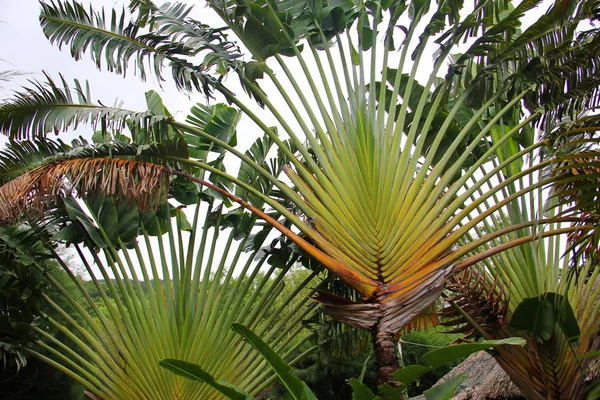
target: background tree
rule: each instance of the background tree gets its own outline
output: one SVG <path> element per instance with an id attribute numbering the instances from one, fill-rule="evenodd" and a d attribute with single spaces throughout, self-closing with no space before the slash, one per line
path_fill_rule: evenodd
<path id="1" fill-rule="evenodd" d="M 0 360 L 3 366 L 1 373 L 1 389 L 7 399 L 33 399 L 41 397 L 63 399 L 68 392 L 71 399 L 83 398 L 83 388 L 50 366 L 28 356 L 25 349 L 31 347 L 33 341 L 37 337 L 33 331 L 33 326 L 45 328 L 43 315 L 49 315 L 62 322 L 66 322 L 61 316 L 43 302 L 42 293 L 53 292 L 43 272 L 31 267 L 34 262 L 42 264 L 45 272 L 71 290 L 75 288 L 74 284 L 69 285 L 69 278 L 52 259 L 36 234 L 30 229 L 22 227 L 0 227 L 0 318 L 1 345 Z M 69 303 L 54 293 L 57 302 L 64 308 L 72 310 Z M 58 330 L 52 330 L 53 335 L 66 339 Z"/>

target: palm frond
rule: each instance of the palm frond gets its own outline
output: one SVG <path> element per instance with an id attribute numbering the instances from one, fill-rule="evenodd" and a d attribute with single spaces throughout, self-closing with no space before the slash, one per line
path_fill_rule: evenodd
<path id="1" fill-rule="evenodd" d="M 545 57 L 532 59 L 524 68 L 523 74 L 536 83 L 536 90 L 526 98 L 525 104 L 529 109 L 544 108 L 546 112 L 540 123 L 548 135 L 552 120 L 560 120 L 566 117 L 574 118 L 583 111 L 596 109 L 600 103 L 598 91 L 600 84 L 598 80 L 598 67 L 600 63 L 598 47 L 600 42 L 600 32 L 596 28 L 579 33 L 575 39 L 558 46 L 553 51 L 549 51 Z"/>
<path id="2" fill-rule="evenodd" d="M 545 234 L 560 231 L 562 222 L 554 223 L 550 218 L 548 223 L 541 222 L 504 234 L 486 245 L 498 246 L 532 234 L 538 239 L 493 255 L 476 267 L 453 278 L 449 286 L 457 295 L 450 296 L 451 306 L 446 308 L 445 315 L 452 318 L 445 324 L 454 327 L 454 331 L 467 333 L 472 336 L 496 339 L 513 336 L 520 336 L 528 340 L 525 348 L 499 349 L 492 354 L 527 398 L 540 399 L 551 397 L 577 398 L 583 396 L 585 385 L 583 372 L 590 361 L 582 358 L 584 354 L 597 349 L 600 344 L 597 338 L 598 311 L 600 296 L 600 288 L 597 284 L 598 269 L 589 262 L 570 267 L 568 257 L 564 257 L 564 242 L 570 236 L 554 237 Z M 504 226 L 534 219 L 543 212 L 548 217 L 569 213 L 563 206 L 545 207 L 542 188 L 510 205 L 501 213 L 483 222 L 476 230 L 479 237 L 490 231 L 501 231 Z M 523 305 L 545 301 L 554 317 L 527 314 L 523 325 Z M 575 218 L 568 222 L 575 225 L 574 234 L 585 234 L 589 228 L 579 231 L 580 221 Z M 509 186 L 503 196 L 517 189 Z M 536 328 L 528 327 L 535 321 Z M 518 310 L 522 317 L 516 318 Z M 546 324 L 542 330 L 539 324 Z"/>
<path id="3" fill-rule="evenodd" d="M 26 75 L 26 73 L 18 70 L 3 70 L 1 71 L 0 72 L 0 82 L 8 82 L 15 78 L 16 77 Z M 2 91 L 5 89 L 1 83 L 0 86 L 0 91 Z"/>
<path id="4" fill-rule="evenodd" d="M 455 275 L 448 280 L 447 287 L 454 294 L 444 300 L 449 303 L 439 314 L 448 319 L 440 325 L 454 328 L 448 333 L 463 333 L 467 339 L 484 336 L 490 332 L 499 332 L 505 324 L 506 312 L 503 301 L 503 294 L 486 272 L 473 268 Z"/>
<path id="5" fill-rule="evenodd" d="M 14 139 L 40 137 L 52 132 L 56 133 L 70 129 L 76 129 L 81 123 L 90 123 L 94 125 L 102 123 L 105 129 L 121 130 L 125 126 L 127 121 L 135 121 L 138 126 L 147 128 L 154 123 L 170 118 L 164 115 L 155 115 L 150 112 L 136 112 L 116 107 L 107 107 L 100 104 L 92 104 L 88 85 L 84 87 L 75 79 L 75 90 L 70 89 L 61 75 L 62 88 L 46 75 L 47 80 L 45 84 L 32 80 L 33 87 L 27 88 L 22 92 L 17 92 L 12 99 L 3 101 L 0 105 L 0 132 Z"/>
<path id="6" fill-rule="evenodd" d="M 552 186 L 551 198 L 547 201 L 563 208 L 563 213 L 575 213 L 581 217 L 574 225 L 578 226 L 593 225 L 593 229 L 585 231 L 576 231 L 568 235 L 568 251 L 572 254 L 571 261 L 574 266 L 585 264 L 588 260 L 594 263 L 598 260 L 600 249 L 600 239 L 598 233 L 600 218 L 600 211 L 598 207 L 598 187 L 600 176 L 599 168 L 600 164 L 600 156 L 597 151 L 575 153 L 557 158 L 558 163 L 549 173 L 561 178 Z"/>
<path id="7" fill-rule="evenodd" d="M 151 16 L 148 21 L 150 31 L 161 36 L 168 37 L 171 42 L 175 42 L 190 49 L 190 55 L 194 56 L 205 51 L 210 51 L 209 55 L 206 55 L 202 64 L 203 68 L 208 69 L 216 60 L 211 62 L 211 57 L 223 57 L 222 61 L 228 60 L 232 61 L 241 55 L 234 43 L 226 40 L 226 36 L 223 29 L 212 28 L 208 25 L 202 23 L 189 17 L 193 7 L 180 3 L 167 4 L 157 7 L 149 4 L 145 5 L 151 10 Z"/>
<path id="8" fill-rule="evenodd" d="M 2 223 L 13 222 L 26 210 L 33 209 L 37 211 L 38 215 L 43 215 L 46 208 L 61 198 L 75 192 L 80 195 L 99 192 L 109 196 L 122 196 L 129 201 L 135 201 L 142 212 L 158 207 L 166 195 L 168 188 L 168 176 L 165 171 L 164 167 L 154 164 L 117 159 L 105 158 L 71 159 L 53 163 L 48 163 L 23 174 L 0 187 L 0 219 Z"/>
<path id="9" fill-rule="evenodd" d="M 52 257 L 51 252 L 44 245 L 44 240 L 40 239 L 39 232 L 26 226 L 0 226 L 0 319 L 2 323 L 2 330 L 0 334 L 0 363 L 5 371 L 8 368 L 16 368 L 17 372 L 28 363 L 26 348 L 30 348 L 32 343 L 36 338 L 32 328 L 39 322 L 42 306 L 41 293 L 48 288 L 48 281 L 44 278 L 43 271 L 52 271 L 54 266 L 51 261 Z M 42 270 L 31 268 L 32 263 L 40 266 Z M 48 238 L 47 234 L 42 238 Z"/>
<path id="10" fill-rule="evenodd" d="M 70 150 L 72 148 L 59 141 L 53 141 L 41 139 L 33 141 L 10 141 L 6 147 L 0 153 L 0 184 L 4 184 L 13 179 L 34 168 L 38 167 L 49 158 L 54 157 L 59 154 Z"/>
<path id="11" fill-rule="evenodd" d="M 180 225 L 168 224 L 166 235 L 151 239 L 145 231 L 130 251 L 116 251 L 97 215 L 93 217 L 104 239 L 110 244 L 99 253 L 86 254 L 76 246 L 81 261 L 91 276 L 94 289 L 71 277 L 86 300 L 86 305 L 79 304 L 57 281 L 51 282 L 75 308 L 75 313 L 85 322 L 79 323 L 49 297 L 45 300 L 67 319 L 65 324 L 49 318 L 47 322 L 61 330 L 75 345 L 69 348 L 60 340 L 37 330 L 43 338 L 36 343 L 48 352 L 47 357 L 35 349 L 29 352 L 73 377 L 94 395 L 100 398 L 122 398 L 139 399 L 151 397 L 218 398 L 211 386 L 183 379 L 160 367 L 158 361 L 167 358 L 175 358 L 198 364 L 217 379 L 223 379 L 251 393 L 261 392 L 274 378 L 274 373 L 261 357 L 229 329 L 233 323 L 240 323 L 250 327 L 289 361 L 294 357 L 294 345 L 300 346 L 307 339 L 301 336 L 302 320 L 310 317 L 315 308 L 300 291 L 314 279 L 315 274 L 309 274 L 292 293 L 283 296 L 284 276 L 293 263 L 263 268 L 267 256 L 254 252 L 248 257 L 242 256 L 248 234 L 236 242 L 233 229 L 223 229 L 221 210 L 210 201 L 208 205 L 199 203 L 190 233 L 183 233 Z M 98 292 L 104 311 L 92 297 L 92 291 Z"/>
<path id="12" fill-rule="evenodd" d="M 20 71 L 12 70 L 7 70 L 3 71 L 0 71 L 0 81 L 9 81 L 15 77 L 18 76 L 24 75 L 24 73 Z"/>
<path id="13" fill-rule="evenodd" d="M 109 22 L 103 11 L 95 12 L 90 5 L 89 12 L 78 2 L 57 2 L 53 1 L 49 4 L 42 3 L 40 21 L 45 34 L 51 42 L 60 46 L 69 45 L 73 57 L 78 61 L 87 50 L 99 69 L 104 66 L 108 71 L 125 75 L 132 58 L 134 58 L 136 69 L 142 79 L 146 79 L 147 69 L 151 70 L 158 80 L 163 80 L 163 65 L 168 62 L 172 70 L 174 79 L 178 87 L 189 91 L 193 89 L 209 94 L 214 86 L 218 80 L 206 72 L 219 63 L 222 67 L 238 57 L 235 45 L 227 41 L 221 32 L 186 18 L 189 11 L 187 7 L 175 5 L 158 8 L 150 3 L 150 27 L 158 29 L 145 34 L 139 33 L 140 27 L 133 23 L 126 23 L 126 15 L 123 10 L 120 15 L 113 11 Z M 201 52 L 208 52 L 201 64 L 195 66 L 190 59 Z"/>
<path id="14" fill-rule="evenodd" d="M 597 43 L 598 29 L 592 28 L 577 33 L 578 26 L 581 22 L 593 24 L 598 18 L 598 6 L 596 1 L 584 1 L 580 2 L 557 2 L 540 18 L 523 32 L 519 32 L 520 18 L 524 12 L 539 6 L 539 2 L 523 2 L 508 14 L 499 19 L 497 24 L 476 40 L 451 66 L 451 72 L 461 75 L 459 79 L 465 86 L 472 78 L 477 84 L 481 93 L 473 95 L 480 96 L 484 93 L 493 93 L 493 87 L 499 82 L 511 80 L 517 92 L 521 86 L 534 85 L 535 89 L 526 96 L 525 104 L 532 112 L 542 109 L 545 113 L 538 118 L 546 130 L 550 121 L 583 109 L 593 108 L 598 104 L 597 81 L 598 52 Z"/>

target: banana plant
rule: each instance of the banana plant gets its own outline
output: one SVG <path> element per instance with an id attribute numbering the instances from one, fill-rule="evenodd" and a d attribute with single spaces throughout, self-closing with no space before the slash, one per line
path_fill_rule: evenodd
<path id="1" fill-rule="evenodd" d="M 483 220 L 519 198 L 557 178 L 544 178 L 491 205 L 491 200 L 514 181 L 554 162 L 548 159 L 519 172 L 522 158 L 546 144 L 518 141 L 519 135 L 543 115 L 541 108 L 522 116 L 522 100 L 536 89 L 536 81 L 524 79 L 521 67 L 505 69 L 507 60 L 532 58 L 546 48 L 531 44 L 571 42 L 573 24 L 594 14 L 588 2 L 577 3 L 575 18 L 572 2 L 558 2 L 531 28 L 519 32 L 521 17 L 539 5 L 539 1 L 524 2 L 513 8 L 509 2 L 482 1 L 467 11 L 460 2 L 403 1 L 365 2 L 341 1 L 207 1 L 224 25 L 214 29 L 191 17 L 190 8 L 178 3 L 159 6 L 148 0 L 131 1 L 130 16 L 114 11 L 110 17 L 73 1 L 42 2 L 41 25 L 48 39 L 60 47 L 68 45 L 76 60 L 88 53 L 98 66 L 123 75 L 134 64 L 142 79 L 150 72 L 162 80 L 164 65 L 170 68 L 176 85 L 183 90 L 197 90 L 209 96 L 222 96 L 231 106 L 221 106 L 231 114 L 242 114 L 284 158 L 286 176 L 236 149 L 230 137 L 216 135 L 193 118 L 180 122 L 160 108 L 141 113 L 92 103 L 86 87 L 76 84 L 76 94 L 50 81 L 22 92 L 0 106 L 0 130 L 15 139 L 35 138 L 82 123 L 101 125 L 103 130 L 129 128 L 135 131 L 162 132 L 167 126 L 174 137 L 197 150 L 204 147 L 221 149 L 224 155 L 238 158 L 251 183 L 225 172 L 222 163 L 210 162 L 193 151 L 185 155 L 152 154 L 162 174 L 197 183 L 241 205 L 274 227 L 363 296 L 359 303 L 320 293 L 316 298 L 334 318 L 371 332 L 375 344 L 379 383 L 389 382 L 398 366 L 394 342 L 396 333 L 439 297 L 446 279 L 457 270 L 457 261 L 503 233 L 490 233 L 473 242 L 461 240 Z M 228 74 L 236 74 L 245 93 L 263 108 L 259 109 L 226 86 Z M 507 150 L 501 162 L 475 182 L 471 177 L 503 148 Z M 538 236 L 532 233 L 481 254 L 481 259 Z M 489 139 L 504 119 L 518 115 L 518 123 L 500 131 L 500 137 Z M 510 231 L 540 224 L 540 217 L 506 229 Z M 590 228 L 582 226 L 549 230 L 545 235 Z M 461 269 L 480 260 L 474 256 L 460 263 Z M 505 181 L 502 170 L 519 171 Z M 221 119 L 218 132 L 231 131 Z M 471 45 L 464 48 L 459 43 L 471 39 Z M 275 188 L 267 194 L 262 185 Z M 163 168 L 162 161 L 174 163 Z M 68 177 L 68 167 L 61 170 Z"/>

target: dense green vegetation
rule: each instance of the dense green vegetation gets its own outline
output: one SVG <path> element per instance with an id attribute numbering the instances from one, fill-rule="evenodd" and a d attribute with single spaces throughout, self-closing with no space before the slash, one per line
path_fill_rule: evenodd
<path id="1" fill-rule="evenodd" d="M 311 342 L 318 344 L 319 349 L 301 360 L 294 368 L 294 372 L 298 377 L 306 382 L 318 398 L 339 399 L 351 398 L 352 392 L 347 380 L 360 375 L 366 360 L 369 367 L 363 381 L 375 391 L 376 381 L 372 368 L 374 363 L 372 346 L 366 336 L 355 330 L 347 330 L 329 319 L 315 317 L 313 321 L 306 321 L 317 334 Z M 3 370 L 1 387 L 15 399 L 37 399 L 41 396 L 50 399 L 83 399 L 83 388 L 46 364 L 30 357 L 26 357 L 26 364 L 17 368 L 14 355 L 4 354 L 7 358 L 8 367 Z M 404 362 L 407 365 L 423 363 L 422 355 L 433 347 L 440 347 L 449 343 L 457 335 L 450 335 L 437 328 L 431 328 L 424 331 L 411 331 L 401 339 L 412 342 L 403 344 L 405 353 Z M 311 273 L 303 268 L 295 268 L 284 277 L 285 288 L 282 293 L 270 307 L 270 313 L 282 306 L 282 301 Z M 409 395 L 419 394 L 433 385 L 452 365 L 448 365 L 424 376 L 419 380 L 419 384 L 410 388 Z M 78 302 L 85 305 L 85 300 L 67 274 L 55 265 L 52 269 L 51 276 L 70 292 L 75 294 Z M 110 316 L 107 307 L 101 297 L 100 292 L 93 282 L 79 277 L 79 281 L 101 311 L 106 317 Z M 18 296 L 22 298 L 35 291 L 35 287 L 28 287 L 28 284 L 42 285 L 52 292 L 51 287 L 48 282 L 43 283 L 43 276 L 39 276 L 20 283 Z M 37 324 L 44 324 L 42 315 L 48 315 L 60 319 L 56 311 L 38 299 L 33 310 Z M 270 394 L 276 399 L 286 399 L 288 395 L 283 388 L 277 385 Z M 17 295 L 6 284 L 2 286 L 2 304 L 8 304 L 8 292 Z M 62 308 L 69 311 L 71 315 L 77 315 L 70 304 L 62 300 Z M 100 286 L 105 292 L 108 288 L 106 282 L 100 281 Z M 14 342 L 14 338 L 4 337 L 3 342 Z M 54 335 L 60 334 L 55 329 L 49 331 Z M 139 282 L 143 285 L 156 285 L 153 283 Z M 244 303 L 250 300 L 250 296 L 245 296 Z M 55 298 L 61 299 L 60 294 L 54 293 Z M 303 294 L 308 295 L 309 291 L 305 289 Z M 293 340 L 289 346 L 295 345 Z M 307 343 L 305 349 L 311 346 Z"/>
<path id="2" fill-rule="evenodd" d="M 206 96 L 209 104 L 195 103 L 184 121 L 170 113 L 157 91 L 146 92 L 147 110 L 131 110 L 94 101 L 87 84 L 49 76 L 0 102 L 0 131 L 12 139 L 0 154 L 0 207 L 3 308 L 3 331 L 13 343 L 2 347 L 17 364 L 23 354 L 47 363 L 81 385 L 92 399 L 201 398 L 251 398 L 270 389 L 278 377 L 292 398 L 349 398 L 348 375 L 363 378 L 350 381 L 357 399 L 404 398 L 415 379 L 428 386 L 427 372 L 478 349 L 487 349 L 528 399 L 583 399 L 590 393 L 584 375 L 600 345 L 600 266 L 598 262 L 598 123 L 600 46 L 598 0 L 556 1 L 540 14 L 541 1 L 406 1 L 296 0 L 206 1 L 222 25 L 210 27 L 192 16 L 192 8 L 180 3 L 158 5 L 149 0 L 132 0 L 123 10 L 106 13 L 70 0 L 41 2 L 40 24 L 49 41 L 68 48 L 77 60 L 88 54 L 99 68 L 124 75 L 128 70 L 163 81 L 169 74 L 178 90 Z M 399 360 L 398 336 L 403 329 L 436 321 L 431 311 L 443 296 L 443 323 L 473 342 L 422 354 L 409 346 Z M 47 135 L 91 124 L 96 133 L 68 144 Z M 251 127 L 259 133 L 249 149 L 239 149 L 238 133 Z M 87 280 L 73 274 L 61 246 L 68 245 Z M 463 378 L 458 377 L 437 393 L 443 399 Z M 427 344 L 449 340 L 427 330 Z M 534 17 L 530 26 L 522 26 L 525 16 Z"/>

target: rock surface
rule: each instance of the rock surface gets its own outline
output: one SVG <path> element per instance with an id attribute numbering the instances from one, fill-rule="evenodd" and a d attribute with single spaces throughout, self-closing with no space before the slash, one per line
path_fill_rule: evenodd
<path id="1" fill-rule="evenodd" d="M 524 399 L 517 387 L 512 382 L 508 376 L 490 355 L 485 352 L 479 352 L 470 356 L 466 360 L 440 379 L 436 385 L 459 374 L 467 373 L 468 379 L 461 384 L 453 396 L 453 400 L 498 400 L 502 399 L 519 400 Z M 424 396 L 413 397 L 412 400 L 425 400 Z"/>

